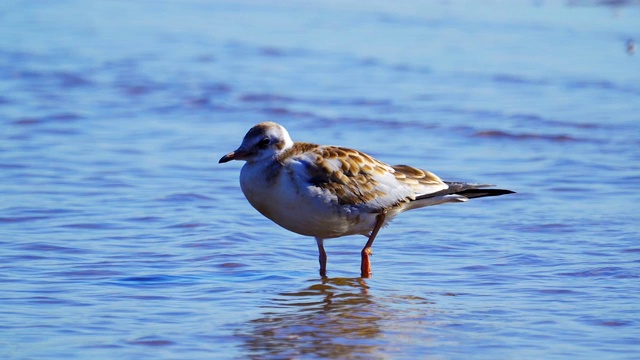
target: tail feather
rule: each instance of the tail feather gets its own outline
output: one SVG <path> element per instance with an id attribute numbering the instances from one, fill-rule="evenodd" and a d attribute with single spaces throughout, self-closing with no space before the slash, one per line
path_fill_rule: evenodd
<path id="1" fill-rule="evenodd" d="M 484 197 L 497 196 L 515 193 L 514 191 L 503 189 L 469 189 L 460 192 L 454 193 L 456 194 L 464 196 L 470 199 L 475 198 Z"/>
<path id="2" fill-rule="evenodd" d="M 434 193 L 426 194 L 417 197 L 416 200 L 421 200 L 436 197 L 450 195 L 459 195 L 468 199 L 484 197 L 497 196 L 515 193 L 514 191 L 503 189 L 486 189 L 486 187 L 491 187 L 496 185 L 484 184 L 479 184 L 455 182 L 450 182 L 444 181 L 449 186 L 448 188 Z"/>

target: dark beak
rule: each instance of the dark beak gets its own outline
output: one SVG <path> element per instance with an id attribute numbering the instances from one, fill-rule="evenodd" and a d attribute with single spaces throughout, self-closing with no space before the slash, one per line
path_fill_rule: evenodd
<path id="1" fill-rule="evenodd" d="M 234 151 L 229 153 L 222 157 L 219 161 L 219 163 L 224 163 L 228 162 L 232 160 L 244 160 L 247 154 L 247 152 L 241 149 L 238 149 Z"/>

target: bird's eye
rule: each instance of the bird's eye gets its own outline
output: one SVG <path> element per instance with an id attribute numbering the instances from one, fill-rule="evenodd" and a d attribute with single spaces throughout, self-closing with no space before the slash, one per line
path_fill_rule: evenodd
<path id="1" fill-rule="evenodd" d="M 258 147 L 262 149 L 266 148 L 268 147 L 270 143 L 270 139 L 268 138 L 264 138 L 258 143 Z"/>

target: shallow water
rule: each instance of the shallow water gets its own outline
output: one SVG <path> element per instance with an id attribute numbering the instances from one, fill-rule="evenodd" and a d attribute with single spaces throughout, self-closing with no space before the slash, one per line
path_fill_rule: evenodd
<path id="1" fill-rule="evenodd" d="M 640 55 L 626 52 L 625 41 L 638 38 L 639 8 L 539 2 L 482 3 L 476 2 L 406 3 L 328 1 L 317 4 L 204 1 L 68 1 L 39 3 L 11 1 L 0 4 L 0 199 L 0 301 L 0 356 L 4 359 L 324 358 L 633 359 L 640 357 L 640 227 L 640 140 Z M 495 183 L 519 194 L 406 212 L 379 235 L 374 246 L 373 279 L 359 279 L 359 253 L 365 237 L 327 240 L 328 280 L 317 276 L 317 250 L 313 240 L 284 231 L 259 215 L 245 200 L 238 186 L 240 163 L 216 164 L 221 155 L 235 149 L 250 126 L 266 119 L 278 121 L 298 140 L 337 144 L 361 149 L 388 163 L 405 163 L 429 169 L 445 179 Z"/>

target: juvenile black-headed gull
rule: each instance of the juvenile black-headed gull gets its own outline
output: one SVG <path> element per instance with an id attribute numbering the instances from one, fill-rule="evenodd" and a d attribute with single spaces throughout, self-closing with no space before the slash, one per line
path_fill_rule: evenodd
<path id="1" fill-rule="evenodd" d="M 275 122 L 263 122 L 250 129 L 238 149 L 222 157 L 219 164 L 234 160 L 246 160 L 240 175 L 241 188 L 249 203 L 263 215 L 284 228 L 299 234 L 315 237 L 319 251 L 320 275 L 325 278 L 327 257 L 324 247 L 324 239 L 360 234 L 367 236 L 368 240 L 361 252 L 361 277 L 371 277 L 370 255 L 373 242 L 379 230 L 402 212 L 427 206 L 456 202 L 464 202 L 472 198 L 495 196 L 514 193 L 513 191 L 500 189 L 484 189 L 493 185 L 441 181 L 439 177 L 430 172 L 405 165 L 387 165 L 362 152 L 344 147 L 320 145 L 302 142 L 293 142 L 285 128 Z"/>

